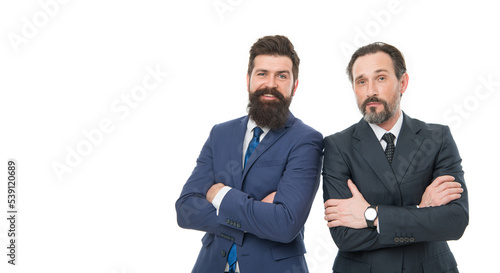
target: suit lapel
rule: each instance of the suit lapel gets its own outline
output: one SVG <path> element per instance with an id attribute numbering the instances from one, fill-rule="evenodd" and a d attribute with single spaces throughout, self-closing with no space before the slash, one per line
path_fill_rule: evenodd
<path id="1" fill-rule="evenodd" d="M 362 119 L 356 127 L 352 137 L 358 140 L 354 142 L 354 147 L 357 151 L 379 178 L 391 194 L 397 205 L 402 204 L 401 193 L 395 176 L 390 164 L 389 163 L 382 148 L 373 131 L 370 127 L 367 122 Z"/>
<path id="2" fill-rule="evenodd" d="M 243 143 L 247 127 L 248 120 L 248 116 L 240 119 L 240 123 L 236 125 L 234 129 L 233 134 L 229 139 L 228 147 L 235 147 L 231 151 L 230 159 L 227 164 L 232 166 L 226 166 L 226 170 L 230 170 L 234 184 L 235 189 L 241 189 L 242 183 L 242 173 L 241 171 L 243 167 L 242 165 L 243 155 Z"/>
<path id="3" fill-rule="evenodd" d="M 418 152 L 425 138 L 416 134 L 420 131 L 420 127 L 413 122 L 413 120 L 403 113 L 404 117 L 402 127 L 398 137 L 393 162 L 393 169 L 396 176 L 398 182 L 400 183 L 411 165 L 413 160 Z"/>
<path id="4" fill-rule="evenodd" d="M 287 132 L 290 126 L 295 122 L 295 118 L 291 112 L 284 128 L 281 128 L 277 130 L 270 130 L 264 138 L 260 142 L 248 160 L 244 170 L 243 169 L 243 174 L 242 178 L 241 183 L 242 184 L 249 170 L 261 156 L 268 149 L 279 139 Z"/>

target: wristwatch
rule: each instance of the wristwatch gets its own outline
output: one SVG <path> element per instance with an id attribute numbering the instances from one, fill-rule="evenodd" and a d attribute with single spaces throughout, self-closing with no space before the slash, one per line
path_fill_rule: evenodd
<path id="1" fill-rule="evenodd" d="M 365 219 L 369 228 L 375 228 L 374 223 L 374 222 L 378 216 L 377 210 L 375 205 L 371 205 L 366 209 L 364 213 Z"/>

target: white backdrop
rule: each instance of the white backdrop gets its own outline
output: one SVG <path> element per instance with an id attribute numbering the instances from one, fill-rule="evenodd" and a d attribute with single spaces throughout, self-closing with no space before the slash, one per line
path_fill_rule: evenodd
<path id="1" fill-rule="evenodd" d="M 426 121 L 449 125 L 461 152 L 470 198 L 470 224 L 461 240 L 450 243 L 462 273 L 493 272 L 499 251 L 484 248 L 498 246 L 500 239 L 495 235 L 499 221 L 494 209 L 500 187 L 493 171 L 499 164 L 495 117 L 500 101 L 498 10 L 491 1 L 478 0 L 459 5 L 456 1 L 421 1 L 399 0 L 373 1 L 266 1 L 262 0 L 124 1 L 31 0 L 27 1 L 2 1 L 0 5 L 0 155 L 4 185 L 0 187 L 0 255 L 0 272 L 66 272 L 84 273 L 190 272 L 201 246 L 202 232 L 177 227 L 174 204 L 213 125 L 246 114 L 247 93 L 245 80 L 249 47 L 261 36 L 279 34 L 289 36 L 301 59 L 298 90 L 291 107 L 294 114 L 327 136 L 345 128 L 361 119 L 344 69 L 354 49 L 369 42 L 382 41 L 393 44 L 405 54 L 410 78 L 409 87 L 402 101 L 403 110 L 411 116 Z M 322 192 L 320 188 L 306 226 L 307 261 L 311 272 L 330 272 L 337 249 L 323 219 Z M 16 240 L 16 267 L 8 264 L 7 159 L 17 159 L 18 165 Z"/>

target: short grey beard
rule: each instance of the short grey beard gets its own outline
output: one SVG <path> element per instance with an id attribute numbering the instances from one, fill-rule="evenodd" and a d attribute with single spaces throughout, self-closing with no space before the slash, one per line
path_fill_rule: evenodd
<path id="1" fill-rule="evenodd" d="M 381 100 L 380 100 L 384 106 L 384 110 L 382 112 L 378 113 L 375 112 L 375 108 L 371 109 L 371 107 L 370 106 L 369 111 L 366 111 L 366 107 L 364 107 L 360 108 L 360 110 L 363 115 L 364 120 L 369 123 L 374 124 L 380 124 L 385 122 L 395 115 L 399 107 L 401 99 L 401 95 L 395 95 L 397 96 L 395 101 L 393 105 L 390 104 L 385 101 Z"/>

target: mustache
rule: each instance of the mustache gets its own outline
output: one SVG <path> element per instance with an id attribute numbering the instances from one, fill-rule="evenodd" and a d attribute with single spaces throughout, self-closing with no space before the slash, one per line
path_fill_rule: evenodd
<path id="1" fill-rule="evenodd" d="M 383 104 L 385 107 L 387 104 L 388 103 L 384 100 L 380 99 L 377 97 L 370 97 L 366 99 L 362 104 L 362 108 L 363 110 L 366 109 L 367 104 L 374 102 L 378 102 Z"/>
<path id="2" fill-rule="evenodd" d="M 252 95 L 254 97 L 259 97 L 266 94 L 270 94 L 276 97 L 281 101 L 284 101 L 285 99 L 284 95 L 278 91 L 277 90 L 276 88 L 262 88 L 264 89 L 259 89 L 255 91 Z"/>

